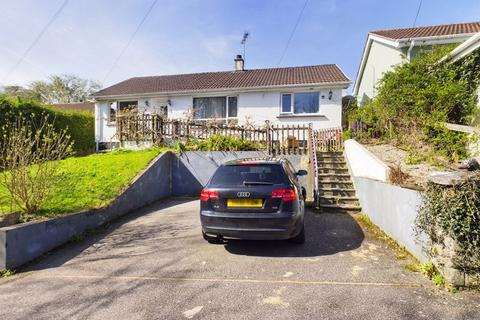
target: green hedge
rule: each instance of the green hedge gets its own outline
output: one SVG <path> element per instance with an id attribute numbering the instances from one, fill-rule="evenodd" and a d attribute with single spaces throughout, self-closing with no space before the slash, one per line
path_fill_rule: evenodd
<path id="1" fill-rule="evenodd" d="M 11 123 L 21 115 L 38 123 L 42 114 L 48 115 L 49 121 L 52 121 L 57 129 L 66 129 L 74 142 L 74 150 L 77 155 L 86 155 L 95 151 L 94 120 L 94 115 L 88 112 L 60 110 L 32 101 L 23 101 L 19 99 L 15 99 L 5 95 L 0 95 L 0 129 L 6 124 Z"/>

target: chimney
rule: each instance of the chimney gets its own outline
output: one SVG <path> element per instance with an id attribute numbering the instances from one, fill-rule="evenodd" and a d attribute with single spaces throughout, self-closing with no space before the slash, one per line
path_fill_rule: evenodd
<path id="1" fill-rule="evenodd" d="M 235 71 L 244 71 L 244 58 L 243 60 L 242 55 L 237 55 L 235 59 L 234 58 L 235 67 Z"/>

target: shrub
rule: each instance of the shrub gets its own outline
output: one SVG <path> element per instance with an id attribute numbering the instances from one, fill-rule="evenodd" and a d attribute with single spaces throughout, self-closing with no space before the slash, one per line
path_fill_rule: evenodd
<path id="1" fill-rule="evenodd" d="M 352 139 L 353 136 L 352 131 L 351 129 L 348 129 L 342 132 L 342 139 L 345 140 Z"/>
<path id="2" fill-rule="evenodd" d="M 65 130 L 58 132 L 54 129 L 52 124 L 48 122 L 48 117 L 44 116 L 40 120 L 38 128 L 28 120 L 21 117 L 14 122 L 1 128 L 0 132 L 4 138 L 0 143 L 0 185 L 6 189 L 15 205 L 28 217 L 38 210 L 52 190 L 56 179 L 58 165 L 58 161 L 72 154 L 70 139 Z"/>
<path id="3" fill-rule="evenodd" d="M 184 149 L 188 150 L 199 151 L 240 151 L 255 150 L 257 149 L 254 143 L 250 141 L 241 139 L 240 137 L 230 136 L 226 136 L 219 134 L 210 136 L 207 140 L 192 140 L 186 145 Z M 182 150 L 182 146 L 176 149 Z"/>
<path id="4" fill-rule="evenodd" d="M 458 244 L 453 261 L 455 268 L 469 274 L 480 274 L 480 174 L 476 174 L 461 183 L 456 184 L 452 186 L 446 186 L 432 183 L 428 183 L 424 196 L 423 204 L 416 219 L 415 226 L 417 234 L 425 233 L 433 244 L 444 244 L 446 237 L 450 237 Z"/>
<path id="5" fill-rule="evenodd" d="M 94 129 L 94 117 L 91 113 L 85 112 L 61 110 L 56 109 L 46 106 L 34 101 L 24 101 L 20 99 L 14 99 L 4 95 L 0 95 L 0 128 L 13 122 L 20 117 L 27 117 L 33 126 L 38 127 L 43 116 L 48 116 L 48 120 L 52 123 L 57 131 L 67 130 L 73 142 L 73 150 L 79 155 L 83 155 L 91 153 L 95 151 L 94 144 L 95 140 Z"/>
<path id="6" fill-rule="evenodd" d="M 417 148 L 419 144 L 429 145 L 439 154 L 451 160 L 466 156 L 466 135 L 462 133 L 451 132 L 442 126 L 443 121 L 461 124 L 470 124 L 474 116 L 476 107 L 476 90 L 480 76 L 480 51 L 472 55 L 477 58 L 453 64 L 439 64 L 438 60 L 450 51 L 452 47 L 437 47 L 426 53 L 421 53 L 410 62 L 396 66 L 393 71 L 385 73 L 380 83 L 377 96 L 366 105 L 362 107 L 355 113 L 354 118 L 360 120 L 373 128 L 386 139 L 407 148 L 412 147 Z"/>

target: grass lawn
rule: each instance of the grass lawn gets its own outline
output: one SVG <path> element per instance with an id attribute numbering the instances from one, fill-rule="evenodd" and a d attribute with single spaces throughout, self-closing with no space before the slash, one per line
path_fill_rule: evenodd
<path id="1" fill-rule="evenodd" d="M 60 161 L 58 182 L 39 212 L 39 217 L 54 217 L 63 214 L 93 208 L 98 208 L 109 204 L 130 181 L 136 176 L 138 172 L 146 167 L 152 159 L 165 149 L 154 148 L 140 151 L 127 151 L 123 150 L 81 157 L 73 157 Z M 11 207 L 10 200 L 4 188 L 0 185 L 0 216 L 16 209 Z"/>

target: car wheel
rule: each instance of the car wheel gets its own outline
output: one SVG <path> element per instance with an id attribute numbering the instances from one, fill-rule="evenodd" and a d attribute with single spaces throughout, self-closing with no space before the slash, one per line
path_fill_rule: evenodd
<path id="1" fill-rule="evenodd" d="M 297 244 L 301 244 L 305 243 L 305 229 L 303 225 L 302 228 L 299 234 L 293 238 L 290 239 L 290 241 Z"/>
<path id="2" fill-rule="evenodd" d="M 217 236 L 210 236 L 206 234 L 206 233 L 202 231 L 203 238 L 208 242 L 214 244 L 216 244 L 223 243 L 222 239 Z"/>

